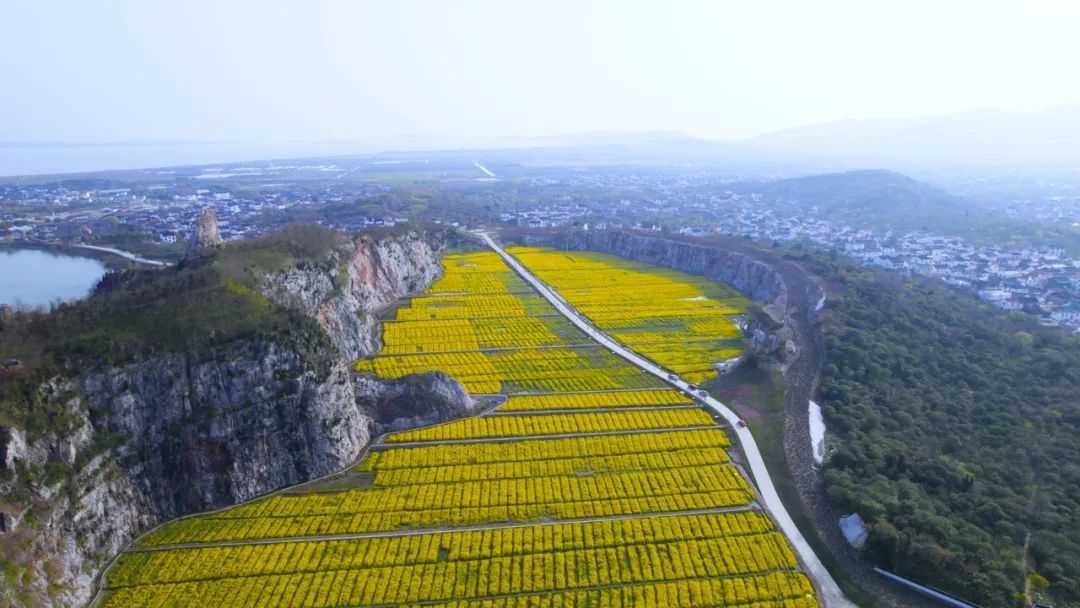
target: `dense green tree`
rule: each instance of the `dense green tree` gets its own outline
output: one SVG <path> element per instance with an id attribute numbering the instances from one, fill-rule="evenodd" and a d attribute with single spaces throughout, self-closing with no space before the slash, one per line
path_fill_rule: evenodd
<path id="1" fill-rule="evenodd" d="M 1080 605 L 1080 339 L 1060 329 L 1041 327 L 1028 316 L 1002 313 L 933 280 L 865 269 L 832 255 L 792 252 L 833 287 L 822 330 L 824 356 L 819 396 L 833 440 L 824 475 L 830 500 L 844 512 L 858 511 L 871 528 L 866 553 L 880 564 L 988 606 L 1010 606 L 1029 574 L 1022 571 L 1025 536 L 1032 533 L 1027 565 L 1049 581 L 1045 592 L 1058 607 Z"/>

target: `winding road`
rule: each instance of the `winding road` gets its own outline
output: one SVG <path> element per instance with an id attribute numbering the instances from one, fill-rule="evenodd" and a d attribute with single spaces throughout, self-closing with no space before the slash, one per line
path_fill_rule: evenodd
<path id="1" fill-rule="evenodd" d="M 485 174 L 489 178 L 497 178 L 496 174 L 490 170 L 485 166 L 475 159 L 473 162 L 474 166 Z"/>
<path id="2" fill-rule="evenodd" d="M 70 244 L 71 247 L 86 249 L 109 253 L 113 254 L 138 263 L 155 266 L 166 266 L 166 262 L 144 258 L 123 250 L 109 247 L 81 244 Z"/>
<path id="3" fill-rule="evenodd" d="M 688 383 L 679 378 L 671 379 L 668 371 L 649 361 L 616 341 L 595 326 L 573 308 L 560 296 L 499 245 L 486 232 L 477 232 L 479 236 L 516 272 L 573 324 L 603 346 L 641 369 L 690 394 L 725 418 L 737 435 L 747 460 L 747 464 L 754 477 L 763 505 L 788 539 L 808 573 L 816 582 L 821 596 L 820 601 L 827 608 L 844 608 L 856 606 L 844 594 L 803 536 L 780 500 L 753 436 L 747 427 L 739 425 L 740 418 L 721 402 L 710 396 L 703 396 L 691 389 Z"/>

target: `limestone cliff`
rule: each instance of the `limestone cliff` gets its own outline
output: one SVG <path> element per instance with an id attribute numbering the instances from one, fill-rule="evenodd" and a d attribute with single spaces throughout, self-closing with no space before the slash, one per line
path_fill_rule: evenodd
<path id="1" fill-rule="evenodd" d="M 372 312 L 389 304 L 404 294 L 416 291 L 432 282 L 440 270 L 432 246 L 417 233 L 410 233 L 398 238 L 378 240 L 362 237 L 339 255 L 340 264 L 327 270 L 317 266 L 305 265 L 266 276 L 263 291 L 271 299 L 295 308 L 316 319 L 347 358 L 355 359 L 377 350 L 378 324 Z"/>
<path id="2" fill-rule="evenodd" d="M 388 382 L 354 376 L 349 366 L 354 358 L 372 353 L 378 345 L 376 311 L 398 298 L 427 285 L 441 272 L 436 257 L 446 235 L 411 232 L 379 238 L 337 239 L 319 259 L 293 260 L 255 278 L 268 301 L 316 320 L 330 340 L 289 338 L 261 335 L 206 346 L 131 356 L 121 363 L 71 367 L 40 385 L 26 397 L 61 419 L 48 434 L 0 421 L 0 485 L 0 544 L 5 562 L 20 574 L 14 586 L 0 581 L 0 606 L 78 606 L 90 599 L 95 578 L 106 561 L 138 532 L 174 516 L 232 504 L 340 469 L 355 460 L 375 432 L 444 420 L 467 413 L 474 405 L 458 384 L 439 372 Z M 225 257 L 204 263 L 227 266 L 231 258 Z"/>

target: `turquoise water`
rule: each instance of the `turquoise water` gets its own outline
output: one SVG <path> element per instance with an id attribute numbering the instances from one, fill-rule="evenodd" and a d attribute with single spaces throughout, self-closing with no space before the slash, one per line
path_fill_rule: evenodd
<path id="1" fill-rule="evenodd" d="M 105 273 L 107 268 L 97 260 L 33 249 L 0 249 L 0 303 L 45 306 L 58 299 L 65 300 L 77 299 L 85 296 Z"/>

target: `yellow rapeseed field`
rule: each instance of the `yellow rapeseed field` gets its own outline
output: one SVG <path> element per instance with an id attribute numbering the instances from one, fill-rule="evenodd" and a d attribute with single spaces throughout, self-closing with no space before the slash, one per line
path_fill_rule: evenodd
<path id="1" fill-rule="evenodd" d="M 357 363 L 357 371 L 391 377 L 440 369 L 462 382 L 471 393 L 506 393 L 505 404 L 484 415 L 388 435 L 338 481 L 274 494 L 229 509 L 171 522 L 150 532 L 116 561 L 103 580 L 102 608 L 221 606 L 347 608 L 363 606 L 418 605 L 463 608 L 741 606 L 757 608 L 817 608 L 814 591 L 785 539 L 756 505 L 754 490 L 728 456 L 729 436 L 704 409 L 595 345 L 560 317 L 492 252 L 446 255 L 443 276 L 424 293 L 407 300 L 384 326 L 382 352 Z M 677 274 L 585 254 L 592 281 L 569 266 L 561 288 L 576 306 L 597 315 L 597 323 L 640 351 L 689 377 L 706 377 L 714 359 L 739 352 L 730 317 L 742 308 L 727 292 Z M 536 250 L 517 251 L 545 269 L 546 281 L 559 283 L 559 254 Z M 632 294 L 614 284 L 640 280 L 638 302 L 623 302 Z"/>
<path id="2" fill-rule="evenodd" d="M 664 543 L 727 537 L 761 535 L 773 531 L 769 519 L 757 511 L 580 522 L 400 536 L 305 542 L 287 541 L 268 544 L 231 546 L 210 546 L 170 551 L 151 551 L 125 554 L 110 575 L 110 583 L 117 587 L 190 581 L 228 576 L 248 576 L 349 568 L 364 568 L 413 565 L 443 561 L 465 561 L 498 557 L 641 545 L 647 542 Z M 780 551 L 777 556 L 782 563 L 790 563 L 790 556 Z"/>
<path id="3" fill-rule="evenodd" d="M 752 492 L 736 468 L 729 465 L 607 472 L 582 475 L 574 473 L 544 477 L 432 483 L 298 495 L 278 495 L 207 516 L 177 521 L 155 530 L 142 541 L 145 546 L 393 531 L 402 528 L 435 528 L 542 519 L 569 519 L 747 506 L 753 499 Z"/>
<path id="4" fill-rule="evenodd" d="M 321 560 L 335 561 L 317 546 L 305 548 L 319 558 L 298 560 L 298 572 L 221 577 L 211 570 L 209 579 L 118 588 L 107 600 L 105 606 L 300 606 L 333 607 L 405 604 L 413 602 L 527 594 L 646 582 L 653 583 L 693 579 L 718 579 L 736 576 L 741 583 L 713 595 L 723 601 L 742 603 L 755 600 L 812 599 L 810 585 L 783 576 L 758 582 L 753 574 L 793 568 L 796 563 L 782 536 L 775 532 L 751 535 L 735 535 L 634 545 L 590 547 L 586 549 L 532 552 L 506 538 L 502 550 L 510 549 L 512 554 L 469 559 L 449 559 L 453 546 L 437 546 L 436 560 L 404 565 L 351 566 L 356 554 L 345 554 L 343 567 L 320 567 Z"/>
<path id="5" fill-rule="evenodd" d="M 681 393 L 671 390 L 643 390 L 639 391 L 591 392 L 565 394 L 513 395 L 499 408 L 502 412 L 548 410 L 609 408 L 624 407 L 651 407 L 669 405 L 684 405 L 693 403 L 691 399 Z"/>
<path id="6" fill-rule="evenodd" d="M 357 468 L 364 471 L 405 469 L 462 465 L 480 465 L 494 463 L 511 463 L 564 458 L 577 458 L 657 452 L 730 447 L 730 441 L 720 427 L 713 427 L 659 433 L 590 435 L 573 437 L 536 439 L 527 441 L 461 443 L 457 444 L 435 443 L 413 447 L 397 447 L 393 449 L 373 451 Z"/>
<path id="7" fill-rule="evenodd" d="M 586 411 L 566 414 L 508 415 L 494 415 L 467 418 L 448 423 L 395 434 L 387 437 L 387 442 L 440 441 L 570 434 L 710 426 L 715 424 L 713 418 L 698 408 L 684 409 L 633 409 L 616 411 L 590 412 Z"/>
<path id="8" fill-rule="evenodd" d="M 701 382 L 715 376 L 715 364 L 740 355 L 742 351 L 741 332 L 733 319 L 745 312 L 746 300 L 736 293 L 699 277 L 592 252 L 568 252 L 528 247 L 512 247 L 507 250 L 540 278 L 554 288 L 573 306 L 611 336 L 691 382 Z"/>
<path id="9" fill-rule="evenodd" d="M 495 252 L 446 255 L 443 276 L 422 294 L 410 299 L 407 306 L 397 309 L 395 319 L 383 325 L 383 348 L 377 356 L 358 361 L 355 369 L 390 379 L 439 369 L 456 379 L 473 395 L 506 392 L 549 392 L 660 387 L 660 383 L 589 341 L 509 269 Z"/>

